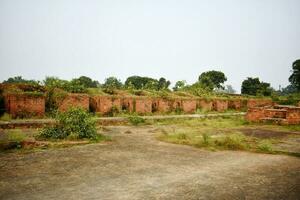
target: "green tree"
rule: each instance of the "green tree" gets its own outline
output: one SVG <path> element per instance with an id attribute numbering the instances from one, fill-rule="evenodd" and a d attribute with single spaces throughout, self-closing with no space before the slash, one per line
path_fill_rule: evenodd
<path id="1" fill-rule="evenodd" d="M 207 88 L 218 89 L 224 89 L 224 86 L 222 85 L 226 80 L 227 82 L 227 78 L 223 72 L 219 71 L 212 70 L 212 71 L 203 72 L 198 78 L 199 82 L 207 86 Z"/>
<path id="2" fill-rule="evenodd" d="M 290 83 L 297 88 L 298 91 L 300 91 L 300 59 L 299 59 L 295 61 L 294 60 L 292 67 L 292 73 L 290 77 L 289 78 Z"/>
<path id="3" fill-rule="evenodd" d="M 117 89 L 121 89 L 123 86 L 122 82 L 120 81 L 122 80 L 120 80 L 115 77 L 108 77 L 107 79 L 106 77 L 104 84 L 101 86 L 105 88 Z"/>
<path id="4" fill-rule="evenodd" d="M 135 76 L 131 76 L 130 78 L 129 76 L 125 82 L 125 86 L 126 88 L 141 89 L 153 89 L 158 90 L 158 84 L 159 86 L 158 80 L 151 78 L 147 77 Z"/>
<path id="5" fill-rule="evenodd" d="M 90 78 L 86 76 L 80 76 L 78 79 L 80 83 L 86 87 L 87 88 L 94 88 L 98 87 L 99 83 L 98 81 L 94 81 Z"/>
<path id="6" fill-rule="evenodd" d="M 259 78 L 254 78 L 248 77 L 247 79 L 242 82 L 242 86 L 241 91 L 242 94 L 254 95 L 255 96 L 257 95 L 270 96 L 272 92 L 272 88 L 270 87 L 270 83 L 260 82 Z"/>
<path id="7" fill-rule="evenodd" d="M 158 81 L 158 90 L 163 90 L 168 89 L 169 85 L 170 86 L 171 83 L 168 79 L 168 82 L 165 78 L 161 77 Z"/>
<path id="8" fill-rule="evenodd" d="M 19 83 L 34 84 L 39 84 L 39 81 L 33 80 L 31 80 L 23 79 L 22 76 L 17 76 L 15 77 L 11 77 L 4 81 L 2 82 L 5 83 Z"/>
<path id="9" fill-rule="evenodd" d="M 183 89 L 186 85 L 186 81 L 184 80 L 180 80 L 182 81 L 178 81 L 176 82 L 174 87 L 173 88 L 174 91 L 177 91 Z"/>

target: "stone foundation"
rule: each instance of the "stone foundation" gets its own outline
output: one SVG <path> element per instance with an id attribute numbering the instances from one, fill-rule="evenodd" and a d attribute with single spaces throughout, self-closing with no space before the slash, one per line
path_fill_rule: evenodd
<path id="1" fill-rule="evenodd" d="M 267 122 L 265 121 L 275 122 L 279 124 L 289 124 L 291 125 L 300 124 L 300 107 L 290 106 L 282 106 L 278 105 L 271 108 L 267 107 L 259 107 L 249 108 L 248 111 L 246 115 L 246 119 L 251 122 Z"/>

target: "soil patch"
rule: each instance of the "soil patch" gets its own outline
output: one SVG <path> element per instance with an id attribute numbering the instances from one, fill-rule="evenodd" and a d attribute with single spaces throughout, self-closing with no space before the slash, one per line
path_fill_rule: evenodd
<path id="1" fill-rule="evenodd" d="M 271 138 L 278 139 L 283 138 L 288 136 L 297 134 L 298 133 L 293 132 L 277 131 L 272 130 L 260 129 L 254 128 L 256 129 L 239 129 L 239 131 L 240 131 L 247 136 L 255 137 L 265 139 L 273 139 Z"/>

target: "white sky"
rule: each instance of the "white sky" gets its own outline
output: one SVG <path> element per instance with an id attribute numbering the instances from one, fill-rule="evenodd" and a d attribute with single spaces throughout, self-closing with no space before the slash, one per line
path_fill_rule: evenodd
<path id="1" fill-rule="evenodd" d="M 65 79 L 86 75 L 101 82 L 108 76 L 115 76 L 125 81 L 126 77 L 133 75 L 139 75 L 157 78 L 162 76 L 170 80 L 173 84 L 178 80 L 185 80 L 189 83 L 195 82 L 200 73 L 209 70 L 222 70 L 228 78 L 227 84 L 231 84 L 236 90 L 240 90 L 241 82 L 247 77 L 259 77 L 262 81 L 269 82 L 276 90 L 280 84 L 285 87 L 288 83 L 292 62 L 300 58 L 300 0 L 177 0 L 29 0 L 0 0 L 0 82 L 12 76 L 21 75 L 25 78 L 42 80 L 47 75 L 53 75 Z"/>

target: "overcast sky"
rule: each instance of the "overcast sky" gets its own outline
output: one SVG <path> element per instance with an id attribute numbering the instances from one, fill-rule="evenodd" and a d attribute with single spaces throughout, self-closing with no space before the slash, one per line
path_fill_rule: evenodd
<path id="1" fill-rule="evenodd" d="M 270 82 L 273 87 L 277 89 L 279 85 L 287 86 L 292 62 L 300 58 L 300 0 L 294 0 L 157 0 L 0 0 L 0 82 L 12 76 L 21 75 L 25 78 L 42 80 L 46 75 L 69 79 L 83 75 L 88 76 L 101 82 L 108 76 L 115 76 L 125 81 L 126 77 L 133 75 L 139 75 L 157 78 L 164 76 L 174 84 L 178 80 L 185 80 L 189 83 L 195 82 L 200 73 L 209 70 L 222 70 L 228 78 L 227 84 L 231 84 L 236 90 L 240 90 L 241 82 L 247 77 L 257 77 L 266 82 Z"/>

